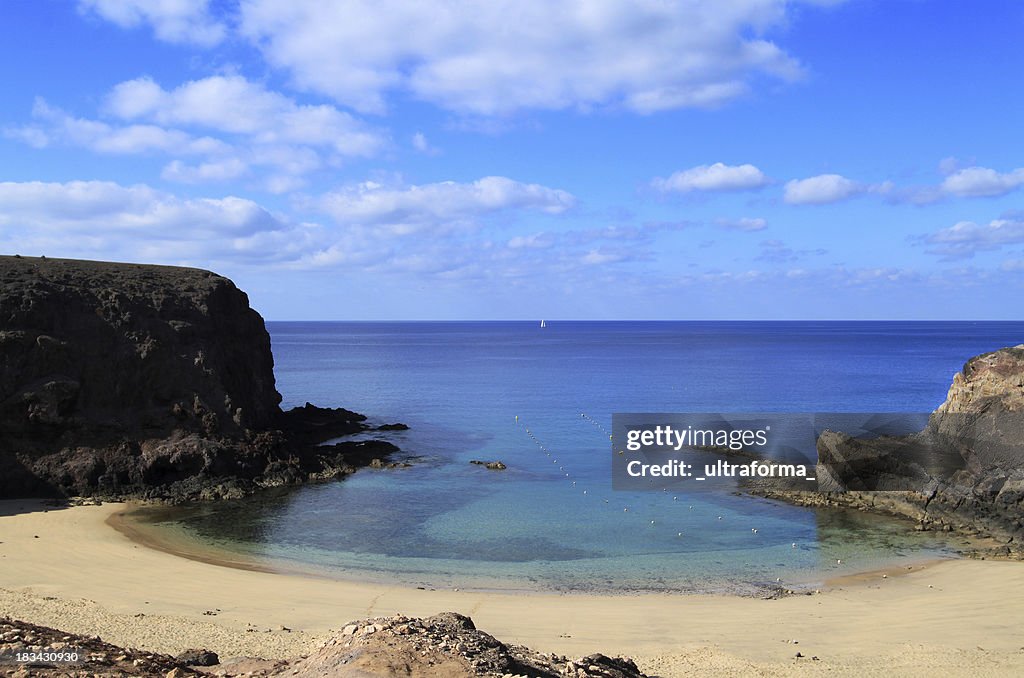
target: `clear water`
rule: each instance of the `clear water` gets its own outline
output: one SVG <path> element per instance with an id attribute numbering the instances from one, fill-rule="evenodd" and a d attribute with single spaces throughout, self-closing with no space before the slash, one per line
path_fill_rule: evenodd
<path id="1" fill-rule="evenodd" d="M 612 412 L 876 412 L 927 412 L 941 403 L 953 375 L 971 355 L 1022 342 L 1024 323 L 858 322 L 549 322 L 544 330 L 535 323 L 269 323 L 283 405 L 343 406 L 370 415 L 372 423 L 405 422 L 411 430 L 390 434 L 414 466 L 405 469 L 361 471 L 345 481 L 154 513 L 150 520 L 253 557 L 295 564 L 331 575 L 432 587 L 586 590 L 750 591 L 776 582 L 809 587 L 829 577 L 952 554 L 955 545 L 936 534 L 911 532 L 903 522 L 855 513 L 806 509 L 723 492 L 629 493 L 610 490 L 608 433 Z M 501 473 L 468 464 L 470 459 L 500 459 L 510 467 Z M 525 431 L 527 426 L 558 462 L 554 464 Z"/>

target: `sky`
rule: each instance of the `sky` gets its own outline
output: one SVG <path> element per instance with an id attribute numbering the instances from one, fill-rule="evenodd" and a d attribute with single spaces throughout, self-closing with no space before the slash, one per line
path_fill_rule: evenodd
<path id="1" fill-rule="evenodd" d="M 633 0 L 339 1 L 293 0 L 4 0 L 0 28 L 0 253 L 197 266 L 231 277 L 269 320 L 627 319 L 1021 319 L 1024 293 L 1024 3 L 1017 0 Z"/>

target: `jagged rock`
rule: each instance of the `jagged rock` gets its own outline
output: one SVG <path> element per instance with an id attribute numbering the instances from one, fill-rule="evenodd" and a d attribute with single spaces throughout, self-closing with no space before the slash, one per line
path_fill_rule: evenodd
<path id="1" fill-rule="evenodd" d="M 220 663 L 218 655 L 214 652 L 204 649 L 190 649 L 178 654 L 175 658 L 179 663 L 190 666 L 204 666 L 202 667 L 214 666 Z"/>
<path id="2" fill-rule="evenodd" d="M 475 465 L 479 465 L 483 466 L 488 469 L 493 470 L 506 470 L 507 466 L 502 462 L 497 460 L 491 461 L 472 460 L 468 463 Z"/>
<path id="3" fill-rule="evenodd" d="M 816 470 L 820 492 L 793 491 L 765 479 L 748 485 L 750 492 L 806 505 L 850 507 L 909 518 L 916 523 L 915 529 L 953 531 L 988 541 L 968 548 L 966 553 L 1024 557 L 1024 344 L 972 357 L 954 377 L 946 399 L 932 414 L 925 429 L 913 435 L 858 439 L 840 432 L 824 431 L 817 440 L 818 462 Z"/>
<path id="4" fill-rule="evenodd" d="M 189 676 L 214 675 L 262 677 L 278 676 L 358 678 L 401 676 L 441 678 L 518 675 L 542 678 L 646 678 L 632 660 L 596 654 L 577 659 L 537 652 L 521 646 L 508 645 L 477 629 L 469 617 L 447 611 L 429 618 L 411 618 L 400 615 L 350 622 L 340 633 L 307 657 L 267 661 L 242 658 L 220 662 L 214 653 L 204 650 L 190 650 L 175 657 L 133 649 L 125 649 L 88 637 L 8 619 L 0 619 L 0 637 L 5 647 L 27 642 L 48 649 L 76 648 L 82 652 L 83 661 L 71 667 L 47 668 L 33 667 L 31 675 L 50 676 L 70 675 L 67 669 L 74 668 L 74 675 L 132 676 Z M 221 664 L 212 672 L 199 672 L 191 666 L 211 666 Z"/>
<path id="5" fill-rule="evenodd" d="M 324 447 L 320 443 L 369 429 L 362 414 L 307 405 L 282 413 L 274 376 L 270 339 L 260 315 L 249 307 L 247 296 L 226 278 L 207 271 L 185 268 L 22 257 L 0 257 L 0 497 L 55 496 L 135 497 L 173 500 L 238 497 L 262 488 L 336 478 L 398 449 L 384 441 L 343 441 Z"/>
<path id="6" fill-rule="evenodd" d="M 316 652 L 279 669 L 275 676 L 386 676 L 399 675 L 465 678 L 476 676 L 526 675 L 541 678 L 571 676 L 575 678 L 640 678 L 644 676 L 632 660 L 596 654 L 574 660 L 561 656 L 540 653 L 521 646 L 509 645 L 476 628 L 471 618 L 451 611 L 426 618 L 409 618 L 402 615 L 350 622 L 337 637 L 327 642 Z"/>
<path id="7" fill-rule="evenodd" d="M 23 644 L 32 647 L 36 652 L 77 653 L 79 658 L 76 662 L 51 664 L 39 663 L 27 668 L 16 669 L 5 675 L 17 675 L 46 676 L 165 676 L 185 677 L 204 675 L 191 668 L 183 661 L 167 655 L 136 649 L 125 649 L 102 641 L 97 637 L 86 636 L 6 618 L 0 618 L 0 637 L 4 639 L 5 652 L 9 653 L 13 649 L 7 646 Z"/>

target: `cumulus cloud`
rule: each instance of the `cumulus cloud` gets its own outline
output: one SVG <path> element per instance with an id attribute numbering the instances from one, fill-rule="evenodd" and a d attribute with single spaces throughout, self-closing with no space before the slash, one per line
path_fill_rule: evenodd
<path id="1" fill-rule="evenodd" d="M 621 0 L 571 0 L 553 3 L 545 0 L 501 0 L 473 3 L 412 3 L 401 0 L 357 0 L 340 4 L 318 0 L 240 0 L 239 31 L 260 49 L 268 63 L 289 72 L 300 87 L 328 95 L 348 106 L 367 112 L 383 112 L 389 93 L 407 94 L 462 114 L 495 115 L 526 109 L 552 110 L 612 105 L 643 113 L 687 107 L 712 107 L 747 93 L 752 80 L 761 76 L 788 82 L 803 75 L 799 63 L 764 35 L 787 22 L 787 0 L 736 0 L 732 2 L 638 3 Z"/>
<path id="2" fill-rule="evenodd" d="M 375 182 L 364 182 L 356 185 L 346 186 L 322 196 L 317 202 L 317 206 L 340 223 L 379 226 L 398 234 L 414 232 L 428 227 L 441 230 L 475 222 L 478 218 L 490 213 L 509 210 L 534 210 L 549 214 L 560 214 L 571 208 L 577 200 L 568 192 L 539 185 L 522 183 L 505 177 L 491 176 L 467 184 L 449 181 L 430 184 L 391 187 Z"/>
<path id="3" fill-rule="evenodd" d="M 825 174 L 804 179 L 788 181 L 784 189 L 784 201 L 789 204 L 825 204 L 837 202 L 861 195 L 871 190 L 871 186 L 857 182 L 836 174 Z"/>
<path id="4" fill-rule="evenodd" d="M 728 229 L 744 231 L 759 231 L 767 228 L 767 221 L 763 218 L 752 218 L 744 217 L 736 219 L 728 219 L 722 218 L 715 220 L 715 224 L 720 227 Z"/>
<path id="5" fill-rule="evenodd" d="M 260 144 L 293 144 L 326 147 L 341 155 L 368 157 L 379 151 L 384 143 L 383 138 L 349 114 L 329 105 L 300 105 L 291 98 L 236 75 L 209 77 L 184 83 L 172 90 L 166 90 L 149 78 L 140 78 L 120 83 L 113 88 L 106 101 L 106 110 L 115 116 L 127 120 L 146 120 L 164 125 L 193 126 L 231 134 L 243 135 Z"/>
<path id="6" fill-rule="evenodd" d="M 945 192 L 962 197 L 987 197 L 1004 195 L 1024 185 L 1024 167 L 1005 173 L 1001 173 L 989 168 L 979 167 L 970 167 L 956 171 L 945 178 L 942 184 L 942 188 Z"/>
<path id="7" fill-rule="evenodd" d="M 94 14 L 123 28 L 135 28 L 146 23 L 152 27 L 157 38 L 170 43 L 190 43 L 208 47 L 218 44 L 226 37 L 227 30 L 224 24 L 212 16 L 209 6 L 209 0 L 78 0 L 79 11 Z"/>
<path id="8" fill-rule="evenodd" d="M 99 153 L 120 154 L 131 154 L 157 152 L 179 155 L 206 154 L 221 152 L 228 148 L 226 144 L 208 136 L 196 137 L 179 130 L 169 129 L 147 124 L 111 125 L 100 121 L 75 117 L 58 108 L 51 106 L 43 98 L 36 98 L 32 110 L 33 124 L 4 129 L 4 135 L 24 142 L 36 148 L 43 148 L 53 145 L 65 144 L 83 147 Z"/>
<path id="9" fill-rule="evenodd" d="M 1006 246 L 1024 244 L 1024 220 L 1017 215 L 1005 215 L 1010 218 L 992 220 L 987 224 L 980 224 L 969 221 L 962 221 L 924 237 L 923 242 L 927 245 L 929 253 L 940 255 L 946 260 L 964 259 L 971 258 L 980 251 L 997 250 Z"/>
<path id="10" fill-rule="evenodd" d="M 132 233 L 165 239 L 188 238 L 212 235 L 245 236 L 261 231 L 279 229 L 283 222 L 253 201 L 232 196 L 219 199 L 182 199 L 144 185 L 125 187 L 113 182 L 97 181 L 74 181 L 65 183 L 39 182 L 0 182 L 0 225 L 8 226 L 25 225 L 33 229 L 46 229 L 63 232 L 76 231 L 93 233 L 97 229 L 124 234 Z"/>
<path id="11" fill-rule="evenodd" d="M 769 183 L 768 177 L 754 165 L 748 164 L 731 166 L 718 162 L 711 165 L 702 165 L 674 173 L 667 178 L 655 178 L 651 183 L 652 187 L 661 192 L 675 192 L 686 193 L 696 191 L 737 191 L 757 189 Z"/>
<path id="12" fill-rule="evenodd" d="M 293 99 L 239 76 L 215 76 L 188 82 L 168 91 L 148 77 L 118 83 L 106 97 L 102 110 L 113 122 L 73 116 L 38 98 L 33 107 L 31 124 L 3 129 L 4 135 L 37 148 L 60 145 L 76 146 L 107 154 L 162 153 L 176 158 L 199 156 L 193 160 L 176 159 L 165 165 L 161 178 L 188 183 L 227 181 L 258 174 L 264 190 L 283 192 L 301 187 L 304 175 L 328 167 L 333 167 L 349 157 L 372 157 L 388 145 L 388 137 L 332 105 L 301 105 Z"/>
<path id="13" fill-rule="evenodd" d="M 234 196 L 218 198 L 183 198 L 143 185 L 128 186 L 102 181 L 40 182 L 0 182 L 0 250 L 30 254 L 175 263 L 194 260 L 206 266 L 216 261 L 278 263 L 299 259 L 320 244 L 319 228 L 313 225 L 293 223 L 250 200 Z"/>

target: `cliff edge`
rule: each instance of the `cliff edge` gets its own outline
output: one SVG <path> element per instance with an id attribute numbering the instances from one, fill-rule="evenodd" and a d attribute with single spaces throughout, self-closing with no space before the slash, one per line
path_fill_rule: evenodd
<path id="1" fill-rule="evenodd" d="M 371 455 L 383 456 L 396 448 L 380 440 L 318 447 L 325 440 L 367 429 L 362 416 L 348 411 L 305 407 L 284 414 L 275 385 L 270 338 L 261 316 L 249 306 L 248 297 L 228 279 L 208 271 L 188 268 L 10 256 L 0 256 L 0 498 L 23 496 L 95 495 L 107 497 L 143 496 L 178 499 L 235 496 L 266 486 L 296 483 L 344 474 Z"/>

